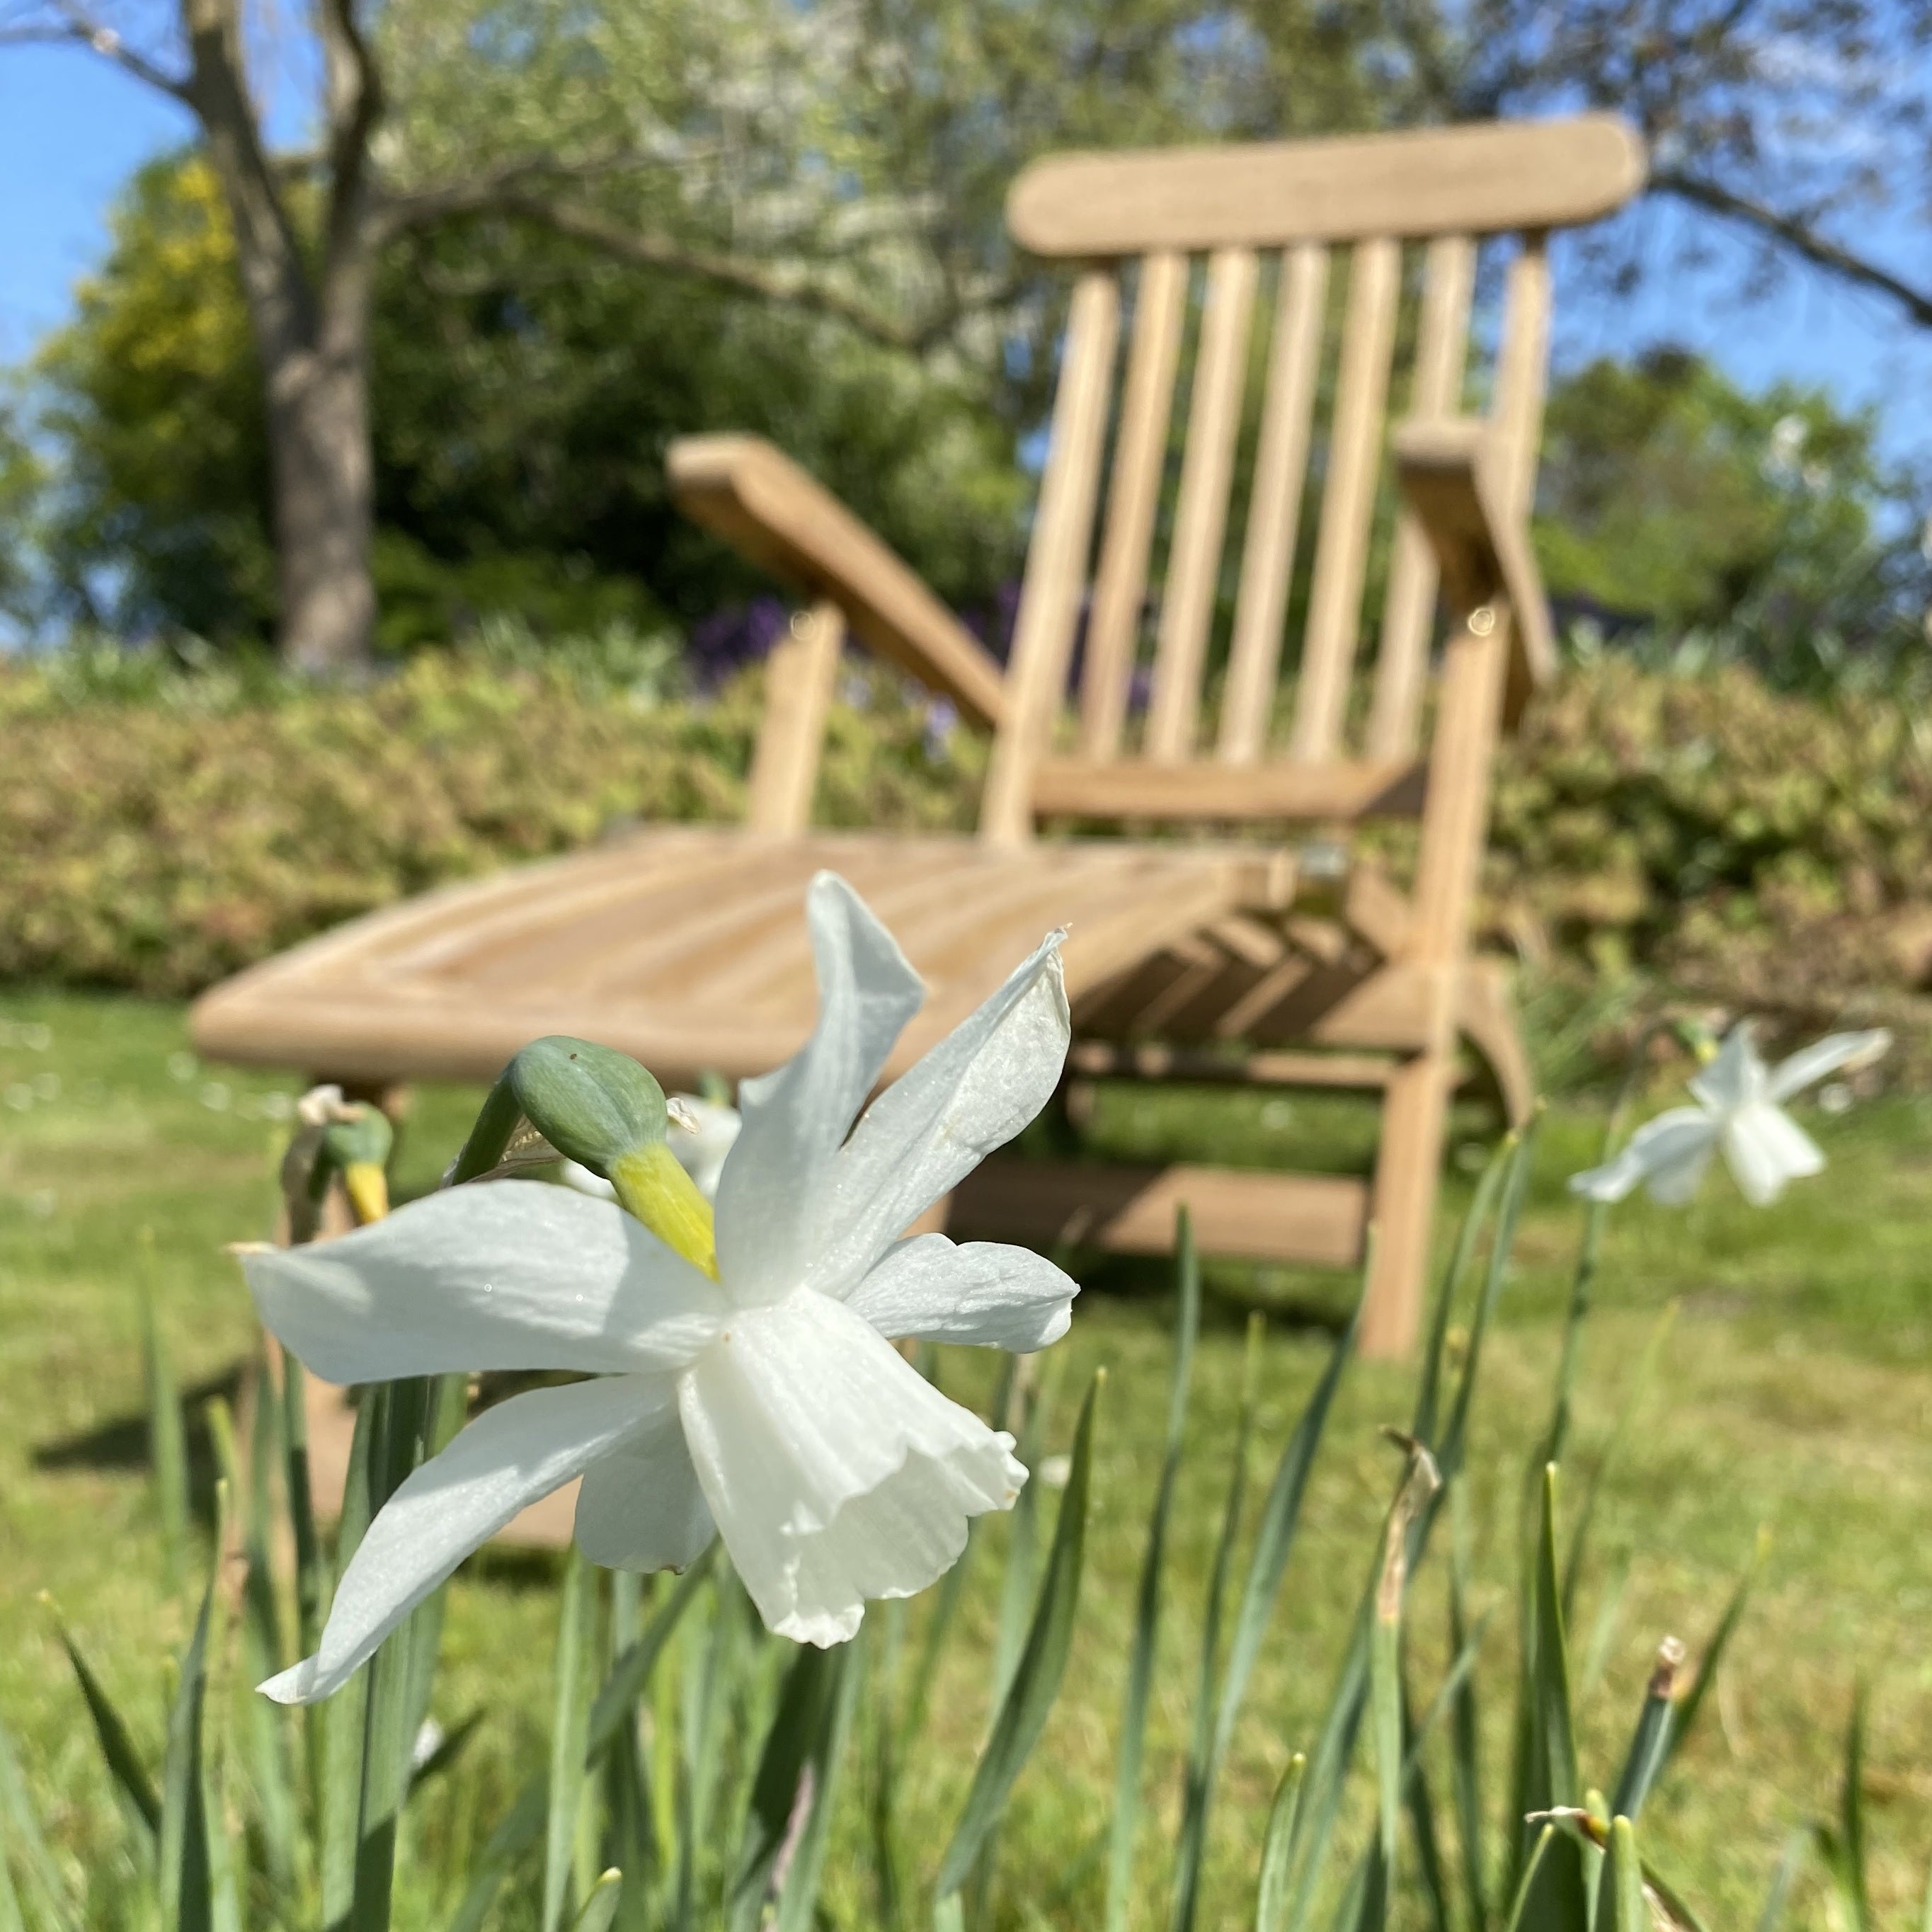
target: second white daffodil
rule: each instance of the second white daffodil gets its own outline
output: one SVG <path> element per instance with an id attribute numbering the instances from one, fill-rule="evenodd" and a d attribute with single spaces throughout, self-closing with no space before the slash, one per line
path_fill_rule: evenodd
<path id="1" fill-rule="evenodd" d="M 1714 1153 L 1720 1148 L 1741 1191 L 1754 1206 L 1776 1200 L 1789 1181 L 1822 1171 L 1824 1157 L 1814 1142 L 1784 1111 L 1782 1103 L 1834 1070 L 1874 1060 L 1888 1047 L 1891 1036 L 1882 1029 L 1832 1035 L 1769 1069 L 1756 1051 L 1748 1020 L 1734 1025 L 1714 1058 L 1688 1083 L 1696 1105 L 1671 1109 L 1640 1127 L 1612 1161 L 1571 1178 L 1570 1190 L 1594 1201 L 1617 1202 L 1641 1183 L 1660 1204 L 1682 1205 L 1695 1195 Z"/>

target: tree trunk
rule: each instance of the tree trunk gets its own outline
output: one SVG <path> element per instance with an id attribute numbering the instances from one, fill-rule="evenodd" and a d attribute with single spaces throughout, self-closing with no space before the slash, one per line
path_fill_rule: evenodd
<path id="1" fill-rule="evenodd" d="M 370 655 L 376 607 L 370 566 L 374 507 L 365 317 L 358 315 L 322 332 L 321 342 L 294 349 L 266 370 L 279 601 L 278 654 L 289 668 L 310 674 L 340 674 L 365 665 Z"/>

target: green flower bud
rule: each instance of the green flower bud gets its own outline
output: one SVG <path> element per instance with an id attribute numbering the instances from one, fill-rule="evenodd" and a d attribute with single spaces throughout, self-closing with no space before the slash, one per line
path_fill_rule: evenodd
<path id="1" fill-rule="evenodd" d="M 665 1140 L 668 1123 L 664 1096 L 656 1078 L 633 1059 L 614 1049 L 566 1036 L 549 1036 L 531 1042 L 516 1055 L 500 1077 L 480 1114 L 452 1176 L 459 1183 L 487 1172 L 499 1161 L 520 1118 L 526 1119 L 558 1152 L 607 1179 L 613 1163 L 632 1150 Z"/>

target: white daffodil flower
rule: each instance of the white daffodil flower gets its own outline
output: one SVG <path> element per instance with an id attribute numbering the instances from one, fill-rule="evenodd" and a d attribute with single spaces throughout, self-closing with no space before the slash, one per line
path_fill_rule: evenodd
<path id="1" fill-rule="evenodd" d="M 292 1352 L 325 1379 L 350 1384 L 461 1370 L 575 1370 L 592 1378 L 519 1394 L 485 1412 L 403 1484 L 370 1526 L 338 1587 L 317 1654 L 261 1687 L 280 1702 L 312 1702 L 338 1688 L 414 1606 L 523 1508 L 580 1474 L 575 1538 L 592 1562 L 640 1571 L 688 1564 L 717 1532 L 770 1629 L 822 1646 L 852 1636 L 868 1598 L 915 1594 L 957 1560 L 972 1516 L 1011 1505 L 1027 1478 L 1011 1440 L 940 1394 L 891 1345 L 905 1336 L 1035 1351 L 1066 1332 L 1075 1283 L 1027 1250 L 902 1232 L 1038 1113 L 1058 1082 L 1070 1034 L 1055 932 L 981 1008 L 860 1112 L 923 988 L 892 938 L 842 879 L 821 873 L 807 901 L 821 1005 L 814 1032 L 792 1061 L 742 1086 L 742 1126 L 718 1184 L 716 1280 L 614 1204 L 520 1179 L 443 1190 L 340 1240 L 242 1257 L 263 1321 Z"/>
<path id="2" fill-rule="evenodd" d="M 1754 1206 L 1777 1200 L 1788 1181 L 1821 1172 L 1825 1158 L 1810 1137 L 1783 1111 L 1782 1103 L 1834 1070 L 1874 1060 L 1889 1047 L 1891 1035 L 1883 1029 L 1832 1035 L 1769 1069 L 1756 1052 L 1748 1021 L 1735 1024 L 1713 1060 L 1688 1083 L 1697 1106 L 1673 1108 L 1644 1124 L 1607 1164 L 1571 1177 L 1570 1190 L 1594 1201 L 1619 1201 L 1642 1181 L 1654 1201 L 1666 1205 L 1684 1205 L 1695 1195 L 1714 1151 L 1720 1146 L 1739 1189 Z"/>

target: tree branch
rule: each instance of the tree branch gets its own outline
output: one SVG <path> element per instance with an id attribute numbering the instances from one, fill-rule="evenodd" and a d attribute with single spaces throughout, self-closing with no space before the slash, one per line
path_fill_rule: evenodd
<path id="1" fill-rule="evenodd" d="M 325 56 L 326 102 L 331 175 L 327 253 L 332 262 L 349 247 L 365 245 L 374 238 L 364 227 L 370 142 L 386 104 L 380 70 L 355 15 L 355 0 L 322 0 L 317 14 Z"/>
<path id="2" fill-rule="evenodd" d="M 532 222 L 621 261 L 693 278 L 738 293 L 814 312 L 842 322 L 882 346 L 917 354 L 930 347 L 946 332 L 950 321 L 913 327 L 814 278 L 805 269 L 714 252 L 632 228 L 587 208 L 520 188 L 514 183 L 560 172 L 556 167 L 532 161 L 500 171 L 496 176 L 426 191 L 387 205 L 385 214 L 395 227 L 413 226 L 461 214 L 491 212 Z"/>
<path id="3" fill-rule="evenodd" d="M 62 22 L 0 28 L 0 45 L 48 44 L 80 45 L 115 64 L 135 79 L 184 104 L 189 104 L 186 80 L 171 75 L 154 62 L 127 45 L 116 30 L 93 19 L 77 6 L 64 4 L 59 8 Z"/>
<path id="4" fill-rule="evenodd" d="M 1667 194 L 1756 230 L 1784 244 L 1804 260 L 1852 284 L 1880 292 L 1900 306 L 1916 326 L 1932 328 L 1932 291 L 1916 287 L 1868 258 L 1856 254 L 1820 233 L 1804 220 L 1764 206 L 1711 181 L 1673 170 L 1653 172 L 1649 184 L 1652 190 Z"/>

